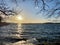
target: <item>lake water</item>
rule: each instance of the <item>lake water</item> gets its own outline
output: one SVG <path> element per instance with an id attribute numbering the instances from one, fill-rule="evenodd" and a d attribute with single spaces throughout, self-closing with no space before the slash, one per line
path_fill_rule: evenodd
<path id="1" fill-rule="evenodd" d="M 21 28 L 22 28 L 23 31 L 22 31 L 21 35 L 24 35 L 20 37 L 28 38 L 35 38 L 40 39 L 53 40 L 60 40 L 60 24 L 54 23 L 56 24 L 50 23 L 51 24 L 46 23 L 44 24 L 22 24 Z M 24 36 L 25 34 L 25 37 Z"/>
<path id="2" fill-rule="evenodd" d="M 12 32 L 8 31 L 9 33 L 6 32 L 7 34 L 14 34 L 15 35 L 16 34 L 17 36 L 23 39 L 23 38 L 28 40 L 30 40 L 30 42 L 33 42 L 33 43 L 35 42 L 36 43 L 37 41 L 36 40 L 37 40 L 42 43 L 42 42 L 45 42 L 46 41 L 46 42 L 60 42 L 60 23 L 26 23 L 26 24 L 20 24 L 18 25 L 17 31 L 14 32 L 17 32 L 17 33 L 13 33 L 14 31 L 12 31 Z M 33 41 L 31 41 L 31 38 Z M 22 42 L 24 42 L 23 40 Z M 11 29 L 10 29 L 11 30 Z M 9 37 L 9 36 L 8 36 Z M 20 41 L 21 42 L 21 41 Z M 29 41 L 28 41 L 29 42 Z M 36 42 L 35 42 L 36 41 Z"/>

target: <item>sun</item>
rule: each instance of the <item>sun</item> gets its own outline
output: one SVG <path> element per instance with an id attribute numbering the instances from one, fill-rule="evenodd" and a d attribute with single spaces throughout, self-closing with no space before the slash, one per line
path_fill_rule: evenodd
<path id="1" fill-rule="evenodd" d="M 19 20 L 23 20 L 23 17 L 20 15 L 19 15 L 15 17 L 17 18 L 15 19 Z"/>

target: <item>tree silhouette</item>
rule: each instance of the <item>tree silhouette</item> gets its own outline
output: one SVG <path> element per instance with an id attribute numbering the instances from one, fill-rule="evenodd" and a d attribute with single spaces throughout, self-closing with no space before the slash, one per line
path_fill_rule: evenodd
<path id="1" fill-rule="evenodd" d="M 16 15 L 18 13 L 12 8 L 13 9 L 8 9 L 11 7 L 6 6 L 5 1 L 3 0 L 1 0 L 0 5 L 0 23 L 3 18 L 2 15 L 8 16 L 11 15 Z"/>
<path id="2" fill-rule="evenodd" d="M 60 5 L 60 0 L 55 1 L 57 0 L 30 0 L 30 1 L 33 1 L 34 5 L 39 8 L 39 12 L 38 10 L 37 14 L 44 12 L 42 13 L 46 12 L 46 15 L 48 15 L 48 17 L 53 17 L 51 16 L 57 14 L 57 18 L 58 17 L 60 16 L 60 7 L 59 3 Z M 1 12 L 5 15 L 13 15 L 17 13 L 17 12 L 12 9 L 8 9 L 11 7 L 6 6 L 5 2 L 6 3 L 4 0 L 0 0 L 3 2 L 1 3 L 0 4 L 0 12 Z M 26 1 L 29 1 L 29 0 L 10 0 L 12 2 L 16 4 L 17 4 L 17 7 L 19 5 L 18 2 L 21 1 L 19 2 L 24 1 L 22 2 Z M 50 6 L 52 5 L 54 5 L 54 7 Z M 51 5 L 49 5 L 50 2 Z M 53 4 L 52 3 L 53 1 Z M 41 8 L 40 9 L 40 7 L 41 7 Z"/>
<path id="3" fill-rule="evenodd" d="M 36 5 L 35 6 L 39 8 L 39 10 L 37 13 L 38 14 L 43 12 L 44 13 L 45 11 L 47 16 L 48 14 L 48 17 L 52 17 L 54 14 L 54 17 L 56 13 L 58 15 L 55 17 L 59 17 L 60 15 L 60 0 L 31 0 L 32 1 L 34 1 L 32 2 Z M 18 0 L 14 0 L 14 1 L 17 5 L 18 1 Z M 29 1 L 29 0 L 21 0 L 24 1 Z M 50 6 L 49 4 L 50 2 Z M 53 7 L 51 6 L 53 5 Z M 38 7 L 42 7 L 40 8 Z M 52 3 L 53 1 L 53 4 Z"/>

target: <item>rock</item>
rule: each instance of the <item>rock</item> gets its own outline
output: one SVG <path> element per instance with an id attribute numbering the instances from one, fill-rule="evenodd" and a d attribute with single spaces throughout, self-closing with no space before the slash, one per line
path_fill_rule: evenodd
<path id="1" fill-rule="evenodd" d="M 35 44 L 24 41 L 20 41 L 12 44 L 13 45 L 33 45 Z"/>
<path id="2" fill-rule="evenodd" d="M 39 43 L 36 38 L 31 38 L 33 39 L 28 39 L 27 42 L 29 43 L 38 44 Z"/>

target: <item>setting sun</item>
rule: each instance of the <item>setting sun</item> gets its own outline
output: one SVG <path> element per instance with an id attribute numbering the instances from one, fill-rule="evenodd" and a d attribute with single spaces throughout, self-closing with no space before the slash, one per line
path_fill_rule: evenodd
<path id="1" fill-rule="evenodd" d="M 19 15 L 15 17 L 17 18 L 15 19 L 19 20 L 23 20 L 23 17 L 20 15 Z"/>

